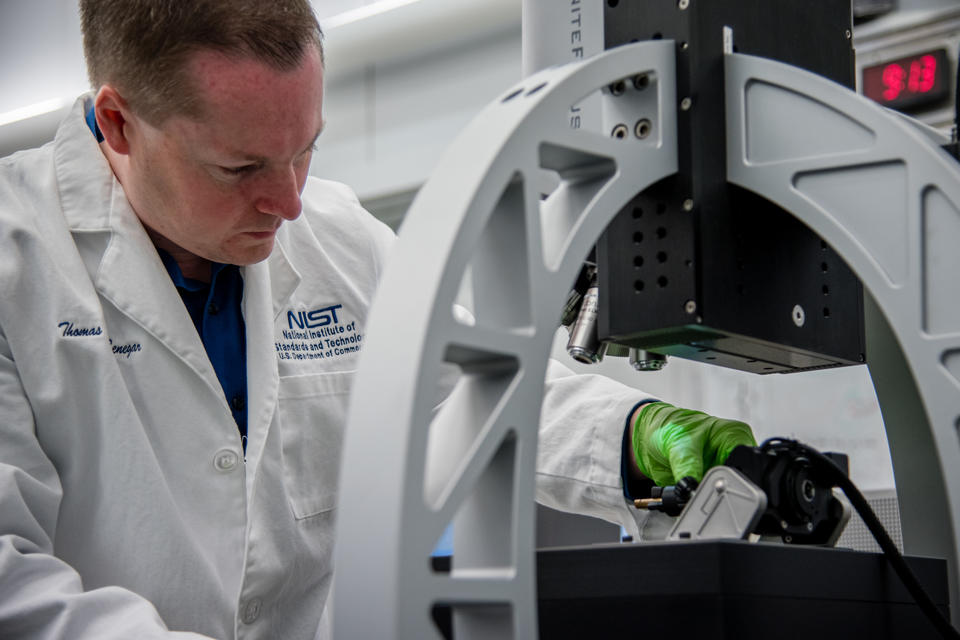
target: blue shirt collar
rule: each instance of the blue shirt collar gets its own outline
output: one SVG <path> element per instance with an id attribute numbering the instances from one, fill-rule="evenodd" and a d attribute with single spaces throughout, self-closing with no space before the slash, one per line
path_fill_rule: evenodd
<path id="1" fill-rule="evenodd" d="M 175 286 L 191 291 L 200 291 L 210 286 L 210 283 L 205 282 L 184 276 L 177 262 L 169 253 L 162 249 L 157 248 L 158 253 L 169 275 Z M 217 276 L 227 265 L 223 263 L 211 262 L 210 282 L 214 282 Z"/>
<path id="2" fill-rule="evenodd" d="M 104 141 L 104 137 L 97 123 L 95 115 L 95 110 L 92 104 L 88 110 L 87 110 L 85 119 L 88 126 L 98 142 L 99 143 Z"/>

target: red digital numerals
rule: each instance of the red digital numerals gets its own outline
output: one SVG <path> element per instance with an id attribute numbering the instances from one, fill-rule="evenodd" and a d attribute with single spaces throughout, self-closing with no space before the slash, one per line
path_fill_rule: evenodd
<path id="1" fill-rule="evenodd" d="M 897 62 L 889 64 L 883 69 L 882 80 L 884 87 L 882 95 L 886 101 L 893 101 L 900 97 L 904 91 L 914 94 L 922 94 L 931 91 L 935 85 L 936 78 L 937 60 L 935 56 L 928 54 L 909 61 L 909 72 L 904 66 Z"/>

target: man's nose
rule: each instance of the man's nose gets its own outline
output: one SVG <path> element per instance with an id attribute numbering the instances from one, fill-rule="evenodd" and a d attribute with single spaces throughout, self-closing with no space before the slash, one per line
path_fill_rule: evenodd
<path id="1" fill-rule="evenodd" d="M 293 220 L 300 215 L 302 207 L 300 181 L 296 172 L 292 167 L 270 178 L 261 191 L 255 204 L 257 209 L 261 212 L 277 216 L 286 220 Z"/>

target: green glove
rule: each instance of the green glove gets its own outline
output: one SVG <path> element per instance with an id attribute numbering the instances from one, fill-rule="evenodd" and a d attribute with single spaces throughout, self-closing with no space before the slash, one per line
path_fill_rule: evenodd
<path id="1" fill-rule="evenodd" d="M 705 470 L 724 463 L 734 448 L 739 445 L 757 446 L 751 428 L 743 422 L 713 417 L 702 412 L 679 408 L 663 402 L 654 402 L 643 406 L 633 428 L 631 443 L 634 454 L 634 460 L 641 472 L 660 486 L 673 485 L 683 477 L 692 476 L 699 482 Z"/>

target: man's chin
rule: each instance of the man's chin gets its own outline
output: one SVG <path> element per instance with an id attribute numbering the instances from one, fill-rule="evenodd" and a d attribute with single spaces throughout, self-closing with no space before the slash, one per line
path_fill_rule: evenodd
<path id="1" fill-rule="evenodd" d="M 258 263 L 263 261 L 269 257 L 273 250 L 275 239 L 272 234 L 269 238 L 265 238 L 260 240 L 251 246 L 240 248 L 234 248 L 228 251 L 227 262 L 238 266 L 246 266 Z"/>

